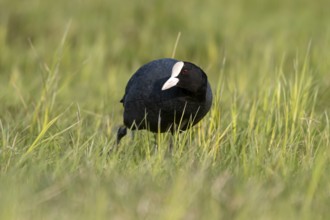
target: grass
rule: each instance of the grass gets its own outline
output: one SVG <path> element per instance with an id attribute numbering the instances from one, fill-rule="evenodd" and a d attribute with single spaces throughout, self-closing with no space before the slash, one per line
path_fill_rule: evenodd
<path id="1" fill-rule="evenodd" d="M 44 1 L 32 0 L 27 2 L 17 1 L 0 1 L 0 215 L 0 219 L 328 219 L 330 200 L 329 172 L 330 138 L 329 104 L 330 96 L 329 28 L 330 16 L 328 12 L 329 3 L 325 1 L 225 1 L 137 1 L 128 3 L 121 1 Z M 122 106 L 119 102 L 129 78 L 139 66 L 153 59 L 173 56 L 178 59 L 188 60 L 200 65 L 207 73 L 214 92 L 214 102 L 211 110 L 204 120 L 191 130 L 175 137 L 172 155 L 168 153 L 169 134 L 151 134 L 145 131 L 124 138 L 119 149 L 107 157 L 107 152 L 114 146 L 117 127 L 122 123 Z M 154 150 L 155 140 L 159 151 Z"/>

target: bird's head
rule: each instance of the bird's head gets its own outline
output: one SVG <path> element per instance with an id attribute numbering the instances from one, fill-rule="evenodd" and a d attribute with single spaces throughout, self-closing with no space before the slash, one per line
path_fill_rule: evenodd
<path id="1" fill-rule="evenodd" d="M 172 68 L 172 72 L 170 78 L 163 84 L 162 89 L 162 90 L 166 90 L 176 86 L 177 87 L 184 89 L 190 92 L 195 93 L 200 92 L 198 91 L 203 90 L 205 91 L 207 84 L 207 77 L 203 70 L 199 67 L 192 63 L 183 61 L 177 61 Z"/>

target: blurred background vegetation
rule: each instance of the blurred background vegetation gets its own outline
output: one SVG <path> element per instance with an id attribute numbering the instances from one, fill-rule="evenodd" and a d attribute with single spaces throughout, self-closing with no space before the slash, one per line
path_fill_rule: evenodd
<path id="1" fill-rule="evenodd" d="M 117 1 L 86 0 L 60 1 L 1 1 L 0 45 L 1 49 L 0 67 L 2 83 L 6 84 L 13 72 L 21 75 L 24 87 L 31 89 L 31 99 L 40 82 L 40 63 L 51 65 L 54 61 L 54 52 L 58 49 L 65 30 L 69 26 L 68 35 L 61 56 L 61 78 L 70 75 L 67 80 L 68 86 L 62 89 L 69 89 L 72 96 L 60 93 L 70 100 L 93 99 L 98 95 L 100 102 L 105 94 L 115 95 L 117 100 L 122 94 L 126 79 L 142 64 L 156 58 L 171 56 L 178 33 L 182 33 L 175 58 L 193 61 L 206 69 L 211 78 L 216 80 L 222 63 L 226 58 L 226 68 L 233 69 L 227 76 L 234 75 L 249 74 L 243 77 L 246 84 L 254 82 L 261 75 L 271 74 L 269 70 L 261 68 L 267 66 L 274 69 L 282 60 L 287 63 L 288 68 L 293 67 L 292 62 L 297 56 L 304 56 L 311 43 L 311 58 L 314 69 L 313 74 L 319 74 L 323 83 L 329 83 L 329 74 L 320 74 L 329 69 L 329 62 L 326 58 L 329 45 L 329 17 L 327 10 L 327 1 L 263 1 L 259 0 L 245 1 L 217 1 L 209 0 L 201 2 L 197 1 L 137 1 L 133 2 Z M 249 63 L 249 72 L 238 68 L 245 64 Z M 12 101 L 16 99 L 10 91 L 5 97 Z M 94 88 L 88 86 L 91 81 L 100 85 Z M 76 94 L 76 86 L 83 92 Z M 267 62 L 271 65 L 260 65 L 260 62 Z M 108 83 L 115 83 L 121 86 L 112 86 Z M 253 87 L 245 86 L 242 90 L 248 89 Z M 322 57 L 322 65 L 317 65 Z"/>
<path id="2" fill-rule="evenodd" d="M 226 219 L 326 219 L 330 203 L 329 172 L 329 122 L 328 117 L 330 105 L 330 44 L 330 2 L 325 0 L 248 0 L 161 1 L 89 0 L 54 1 L 40 0 L 0 0 L 0 219 Z M 142 135 L 132 140 L 127 138 L 118 154 L 110 158 L 98 153 L 103 149 L 108 150 L 113 144 L 117 126 L 122 123 L 122 106 L 119 102 L 124 92 L 126 82 L 139 66 L 151 60 L 172 56 L 178 33 L 182 33 L 175 54 L 175 58 L 194 62 L 203 68 L 208 75 L 215 95 L 215 103 L 209 117 L 190 134 L 194 137 L 187 148 L 184 142 L 171 157 L 147 153 L 151 142 Z M 216 146 L 217 152 L 203 150 Z"/>

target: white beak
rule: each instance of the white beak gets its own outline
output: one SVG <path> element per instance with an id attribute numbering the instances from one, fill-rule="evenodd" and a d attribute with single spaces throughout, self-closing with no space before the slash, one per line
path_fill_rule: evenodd
<path id="1" fill-rule="evenodd" d="M 184 63 L 182 61 L 178 61 L 180 62 L 175 63 L 172 69 L 171 77 L 165 82 L 162 88 L 162 90 L 166 90 L 175 86 L 179 81 L 180 80 L 176 77 L 180 74 L 182 67 L 183 69 Z"/>

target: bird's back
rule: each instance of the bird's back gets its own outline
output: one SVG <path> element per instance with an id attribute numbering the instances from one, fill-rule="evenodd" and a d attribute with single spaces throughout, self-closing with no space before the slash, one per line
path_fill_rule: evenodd
<path id="1" fill-rule="evenodd" d="M 127 85 L 125 90 L 125 94 L 123 98 L 123 102 L 124 104 L 131 101 L 141 100 L 145 100 L 152 96 L 156 99 L 160 92 L 154 91 L 157 89 L 161 90 L 161 83 L 166 81 L 166 80 L 170 75 L 172 66 L 178 61 L 174 59 L 165 58 L 167 59 L 162 59 L 156 60 L 146 64 L 137 70 L 133 75 L 129 81 Z"/>

